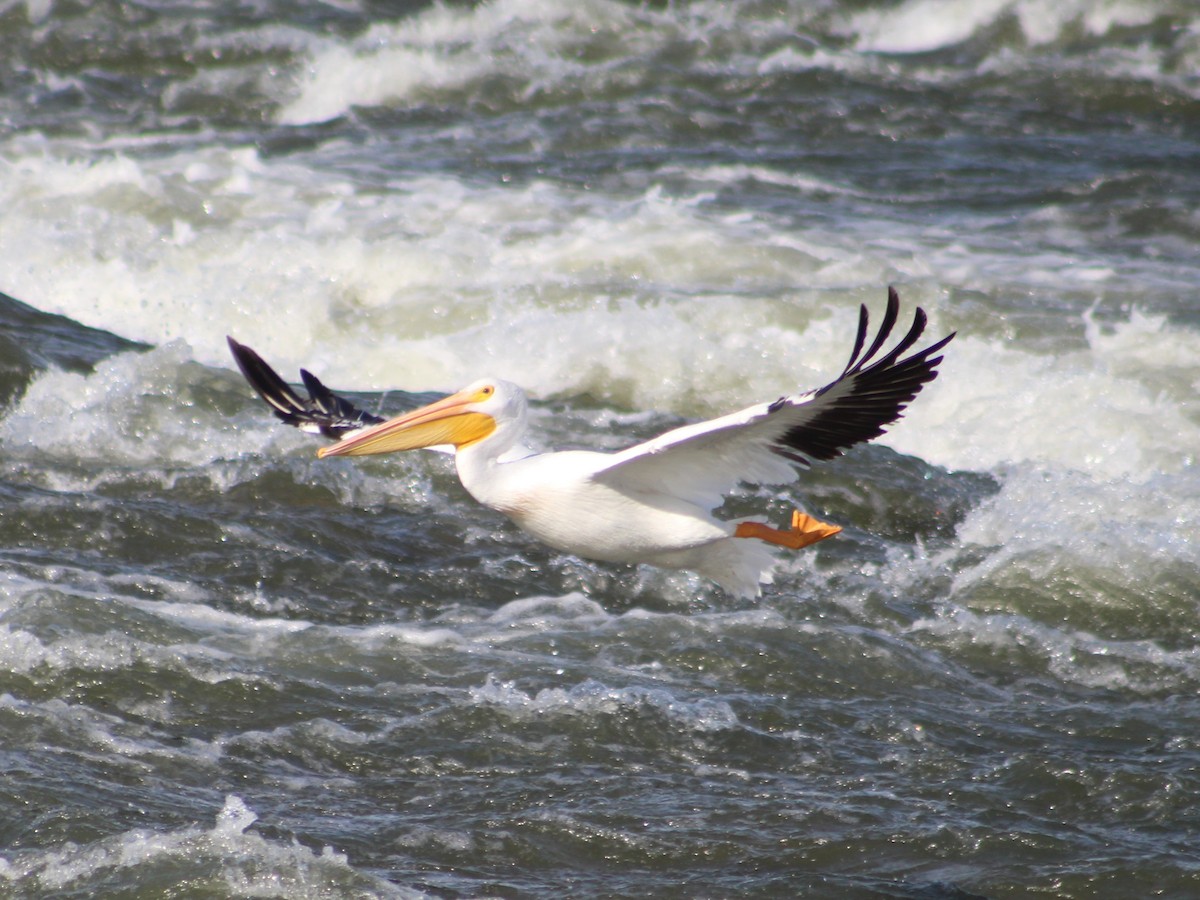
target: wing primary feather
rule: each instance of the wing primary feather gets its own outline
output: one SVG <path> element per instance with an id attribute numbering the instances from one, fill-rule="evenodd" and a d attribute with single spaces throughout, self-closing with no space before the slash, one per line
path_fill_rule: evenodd
<path id="1" fill-rule="evenodd" d="M 272 409 L 276 416 L 285 423 L 301 429 L 337 439 L 352 431 L 383 422 L 383 418 L 376 416 L 358 408 L 349 401 L 332 392 L 311 373 L 302 369 L 300 375 L 310 397 L 303 399 L 251 348 L 227 336 L 228 344 L 238 367 L 249 384 Z"/>
<path id="2" fill-rule="evenodd" d="M 851 355 L 842 374 L 845 376 L 855 364 L 861 351 L 865 341 L 869 320 L 869 313 L 865 304 L 860 306 L 860 313 L 856 337 Z M 781 398 L 781 402 L 787 399 Z"/>
<path id="3" fill-rule="evenodd" d="M 889 336 L 898 318 L 899 306 L 898 294 L 893 287 L 889 286 L 887 304 L 884 316 L 876 336 L 870 348 L 864 355 L 858 365 L 863 365 L 875 355 Z"/>
<path id="4" fill-rule="evenodd" d="M 923 309 L 918 307 L 915 311 L 913 323 L 905 337 L 877 364 L 892 365 L 899 356 L 916 342 L 924 331 L 927 324 L 927 316 Z"/>
<path id="5" fill-rule="evenodd" d="M 795 409 L 799 420 L 771 443 L 773 452 L 795 462 L 832 459 L 854 444 L 868 441 L 883 434 L 886 426 L 897 420 L 924 385 L 934 379 L 943 356 L 933 356 L 954 337 L 953 333 L 904 359 L 899 358 L 918 341 L 926 328 L 928 319 L 924 311 L 917 307 L 909 331 L 882 357 L 875 359 L 894 329 L 899 314 L 899 297 L 894 288 L 889 287 L 887 307 L 877 333 L 866 352 L 859 356 L 865 340 L 868 318 L 865 306 L 861 310 L 855 345 L 846 368 L 838 379 L 811 393 L 772 404 L 770 412 L 785 414 L 787 408 Z"/>
<path id="6" fill-rule="evenodd" d="M 231 337 L 226 337 L 236 362 L 243 375 L 264 401 L 268 403 L 279 416 L 290 414 L 304 409 L 304 402 L 260 356 L 250 348 L 237 342 Z"/>

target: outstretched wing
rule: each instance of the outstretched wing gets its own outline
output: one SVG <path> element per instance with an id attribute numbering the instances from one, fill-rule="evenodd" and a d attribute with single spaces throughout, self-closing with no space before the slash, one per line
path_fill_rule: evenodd
<path id="1" fill-rule="evenodd" d="M 896 420 L 925 384 L 934 379 L 942 356 L 935 356 L 955 335 L 951 335 L 901 360 L 923 333 L 928 317 L 917 307 L 910 330 L 889 352 L 875 360 L 896 325 L 900 303 L 896 291 L 889 287 L 887 307 L 877 334 L 864 354 L 869 316 L 865 304 L 861 309 L 856 339 L 847 365 L 838 379 L 815 391 L 783 397 L 771 403 L 758 404 L 723 417 L 676 429 L 619 453 L 593 478 L 619 489 L 635 491 L 664 490 L 710 509 L 720 505 L 724 496 L 740 482 L 771 484 L 792 481 L 796 476 L 795 465 L 807 466 L 814 460 L 831 460 L 853 445 L 883 435 L 885 427 Z"/>
<path id="2" fill-rule="evenodd" d="M 358 408 L 348 401 L 332 392 L 307 370 L 300 370 L 302 380 L 309 395 L 308 399 L 301 398 L 254 350 L 227 336 L 229 347 L 243 375 L 254 389 L 271 407 L 276 416 L 284 422 L 305 431 L 339 439 L 350 433 L 384 421 L 383 419 Z"/>

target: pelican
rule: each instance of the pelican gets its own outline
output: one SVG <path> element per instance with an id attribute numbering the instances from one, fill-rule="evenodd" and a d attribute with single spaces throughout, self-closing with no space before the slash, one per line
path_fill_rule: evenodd
<path id="1" fill-rule="evenodd" d="M 739 597 L 754 597 L 771 578 L 775 546 L 797 550 L 838 534 L 843 529 L 796 510 L 785 529 L 757 521 L 723 521 L 712 514 L 739 482 L 766 484 L 788 483 L 813 462 L 834 459 L 850 446 L 879 437 L 936 374 L 941 350 L 955 334 L 901 359 L 923 334 L 928 317 L 918 306 L 908 333 L 878 359 L 899 315 L 899 295 L 889 287 L 887 307 L 877 334 L 864 354 L 869 312 L 863 304 L 851 356 L 840 376 L 822 388 L 761 403 L 721 417 L 673 429 L 657 437 L 615 453 L 576 451 L 536 453 L 525 445 L 529 417 L 526 395 L 520 387 L 499 379 L 483 379 L 433 403 L 386 420 L 360 410 L 302 369 L 300 375 L 310 397 L 303 399 L 249 347 L 227 338 L 236 362 L 249 383 L 285 423 L 338 440 L 316 451 L 319 457 L 358 456 L 430 448 L 452 451 L 461 483 L 477 502 L 506 516 L 527 533 L 558 550 L 590 559 L 695 571 Z"/>

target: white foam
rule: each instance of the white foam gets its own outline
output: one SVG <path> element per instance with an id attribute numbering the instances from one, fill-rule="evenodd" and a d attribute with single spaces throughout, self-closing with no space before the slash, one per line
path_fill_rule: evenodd
<path id="1" fill-rule="evenodd" d="M 1140 556 L 1162 559 L 1168 557 L 1200 561 L 1200 553 L 1191 544 L 1199 533 L 1191 528 L 1200 525 L 1200 482 L 1189 473 L 1157 473 L 1147 478 L 1106 480 L 1075 470 L 1058 470 L 1026 465 L 1008 471 L 999 493 L 974 509 L 958 530 L 961 540 L 989 547 L 1005 546 L 1005 551 L 994 556 L 989 565 L 1004 565 L 1004 557 L 1027 551 L 1030 547 L 1070 549 L 1073 555 L 1085 561 L 1087 569 L 1103 571 L 1115 564 L 1128 565 Z"/>
<path id="2" fill-rule="evenodd" d="M 232 753 L 236 755 L 239 749 L 252 748 L 294 748 L 298 746 L 351 747 L 366 745 L 378 738 L 374 732 L 358 732 L 327 719 L 313 718 L 295 724 L 279 726 L 268 730 L 246 730 L 216 738 L 222 753 Z M 303 781 L 305 776 L 300 775 L 298 780 Z M 353 783 L 350 778 L 345 783 Z"/>
<path id="3" fill-rule="evenodd" d="M 0 445 L 5 451 L 0 468 L 19 480 L 27 480 L 57 491 L 94 491 L 106 485 L 127 483 L 131 477 L 171 489 L 180 478 L 204 478 L 221 491 L 257 478 L 270 469 L 288 469 L 298 483 L 319 483 L 347 504 L 375 509 L 384 502 L 426 505 L 432 463 L 417 453 L 397 459 L 387 466 L 342 465 L 319 461 L 314 454 L 321 441 L 277 424 L 238 377 L 218 378 L 193 362 L 191 348 L 178 339 L 145 353 L 125 353 L 101 361 L 90 375 L 51 369 L 37 376 L 15 407 L 0 420 Z M 235 394 L 247 404 L 244 413 L 230 418 L 210 405 L 212 395 Z M 248 543 L 262 540 L 259 534 L 234 522 L 223 525 L 230 535 Z"/>
<path id="4" fill-rule="evenodd" d="M 312 627 L 312 623 L 302 620 L 271 617 L 249 616 L 217 609 L 205 602 L 187 602 L 126 600 L 127 605 L 176 625 L 181 625 L 206 635 L 224 634 L 252 636 L 256 638 L 273 638 L 305 631 Z"/>
<path id="5" fill-rule="evenodd" d="M 664 176 L 677 175 L 699 182 L 707 182 L 724 187 L 737 186 L 745 182 L 755 182 L 794 189 L 798 194 L 828 194 L 875 200 L 874 195 L 849 183 L 819 177 L 800 171 L 789 171 L 765 165 L 751 165 L 738 163 L 702 166 L 698 168 L 675 166 L 666 166 L 659 173 Z"/>
<path id="6" fill-rule="evenodd" d="M 628 68 L 684 43 L 723 44 L 721 59 L 700 58 L 692 64 L 700 71 L 716 69 L 749 77 L 770 72 L 827 68 L 887 75 L 888 62 L 875 58 L 875 53 L 923 53 L 962 44 L 1010 18 L 1033 48 L 1051 45 L 1079 29 L 1100 38 L 1121 27 L 1144 26 L 1173 11 L 1172 3 L 1135 0 L 914 0 L 867 9 L 832 12 L 797 1 L 782 13 L 757 14 L 753 9 L 739 9 L 737 16 L 720 2 L 697 2 L 661 10 L 596 0 L 568 5 L 539 0 L 503 0 L 466 8 L 436 6 L 395 22 L 379 23 L 357 38 L 283 39 L 282 44 L 309 57 L 296 84 L 282 100 L 278 118 L 289 125 L 319 122 L 349 113 L 354 106 L 413 106 L 451 93 L 457 102 L 484 91 L 516 104 L 543 94 L 596 96 L 628 84 Z M 1173 75 L 1170 55 L 1148 44 L 1148 78 L 1187 84 Z M 940 79 L 962 77 L 952 66 L 906 72 L 909 77 Z M 850 49 L 822 45 L 806 35 L 828 33 L 851 40 Z"/>
<path id="7" fill-rule="evenodd" d="M 398 644 L 424 648 L 461 646 L 464 642 L 463 636 L 453 629 L 438 627 L 386 625 L 360 627 L 323 629 L 343 640 L 351 641 L 359 651 L 375 652 Z"/>
<path id="8" fill-rule="evenodd" d="M 1136 316 L 1107 333 L 1094 324 L 1088 326 L 1089 348 L 1051 354 L 1028 353 L 1005 342 L 960 335 L 947 349 L 939 379 L 913 405 L 886 440 L 891 446 L 947 467 L 988 471 L 1013 463 L 1036 462 L 1085 471 L 1100 479 L 1126 478 L 1139 483 L 1161 472 L 1180 472 L 1193 464 L 1200 437 L 1199 408 L 1191 385 L 1200 384 L 1200 360 L 1188 349 L 1191 339 L 1187 333 L 1169 330 L 1161 318 Z"/>
<path id="9" fill-rule="evenodd" d="M 894 559 L 876 575 L 899 592 L 921 594 L 933 579 L 947 583 L 933 612 L 912 625 L 916 632 L 934 634 L 958 646 L 985 646 L 1001 655 L 1034 655 L 1054 677 L 1070 684 L 1148 692 L 1194 690 L 1200 676 L 1200 655 L 1192 644 L 1195 603 L 1190 587 L 1200 575 L 1200 553 L 1195 540 L 1200 533 L 1200 484 L 1192 470 L 1108 479 L 1085 472 L 1032 462 L 1006 468 L 998 493 L 971 510 L 957 530 L 957 544 L 934 553 Z"/>
<path id="10" fill-rule="evenodd" d="M 857 35 L 856 45 L 860 50 L 899 53 L 925 52 L 960 43 L 994 20 L 1000 13 L 1010 11 L 1014 5 L 1014 0 L 910 0 L 897 5 L 865 10 L 854 15 L 848 24 L 848 30 Z"/>
<path id="11" fill-rule="evenodd" d="M 676 726 L 694 731 L 716 731 L 737 727 L 739 723 L 736 715 L 728 703 L 708 699 L 680 700 L 664 689 L 635 687 L 613 688 L 591 679 L 567 689 L 547 688 L 532 694 L 525 693 L 510 682 L 500 682 L 490 675 L 485 684 L 470 691 L 471 702 L 502 708 L 511 715 L 525 717 L 626 714 L 648 709 L 664 716 Z"/>
<path id="12" fill-rule="evenodd" d="M 1069 28 L 1081 25 L 1090 35 L 1103 36 L 1114 28 L 1148 24 L 1164 11 L 1163 5 L 1127 0 L 1055 0 L 906 0 L 900 3 L 853 13 L 844 27 L 857 38 L 856 45 L 860 50 L 896 53 L 915 53 L 933 51 L 961 43 L 974 36 L 1003 16 L 1010 16 L 1017 22 L 1024 36 L 1033 45 L 1043 45 L 1059 40 Z"/>
<path id="13" fill-rule="evenodd" d="M 207 767 L 216 764 L 220 755 L 219 748 L 209 743 L 193 739 L 178 741 L 140 723 L 132 723 L 120 717 L 103 713 L 84 705 L 69 703 L 60 699 L 31 701 L 4 694 L 0 698 L 0 714 L 8 711 L 20 719 L 20 724 L 7 730 L 6 746 L 11 750 L 43 750 L 50 737 L 72 747 L 75 752 L 104 760 L 108 766 L 120 767 L 141 776 L 168 760 L 173 764 Z M 170 723 L 170 698 L 164 697 L 154 704 L 140 704 L 138 713 L 157 723 Z"/>
<path id="14" fill-rule="evenodd" d="M 127 670 L 143 664 L 160 670 L 181 672 L 194 679 L 214 684 L 233 679 L 250 682 L 268 680 L 249 666 L 243 666 L 238 646 L 231 642 L 218 646 L 188 641 L 168 641 L 161 643 L 136 639 L 114 629 L 98 634 L 79 631 L 57 639 L 44 639 L 22 627 L 4 624 L 0 628 L 0 662 L 8 671 L 32 674 L 45 670 L 60 671 L 74 669 L 102 673 Z"/>
<path id="15" fill-rule="evenodd" d="M 494 624 L 530 626 L 539 627 L 549 623 L 578 622 L 582 624 L 605 621 L 612 617 L 601 606 L 581 593 L 575 592 L 561 596 L 551 597 L 537 596 L 510 601 L 490 615 L 489 621 Z"/>
<path id="16" fill-rule="evenodd" d="M 314 626 L 303 620 L 256 617 L 227 612 L 211 607 L 211 599 L 192 588 L 193 600 L 145 599 L 143 583 L 131 590 L 124 576 L 107 577 L 85 570 L 61 569 L 33 579 L 13 573 L 0 574 L 0 665 L 7 671 L 38 677 L 73 669 L 99 674 L 131 670 L 143 666 L 159 671 L 172 671 L 211 685 L 231 680 L 250 683 L 271 680 L 260 668 L 257 659 L 278 659 L 296 635 Z M 65 632 L 38 629 L 41 618 L 55 610 L 70 617 L 77 627 Z M 169 591 L 169 583 L 159 583 L 156 587 Z"/>
<path id="17" fill-rule="evenodd" d="M 6 670 L 15 673 L 30 673 L 45 668 L 61 669 L 74 668 L 102 672 L 131 667 L 138 655 L 139 648 L 125 637 L 111 634 L 103 636 L 89 635 L 46 643 L 27 630 L 0 625 L 0 662 Z"/>
<path id="18" fill-rule="evenodd" d="M 128 353 L 102 360 L 94 374 L 86 375 L 55 370 L 35 380 L 22 398 L 20 404 L 0 422 L 0 438 L 9 454 L 91 461 L 121 460 L 131 463 L 199 463 L 211 461 L 221 452 L 209 443 L 189 407 L 196 406 L 187 384 L 179 384 L 179 371 L 191 357 L 190 349 L 181 341 L 174 341 L 144 354 Z"/>
<path id="19" fill-rule="evenodd" d="M 302 76 L 297 94 L 279 113 L 279 122 L 286 124 L 304 124 L 326 121 L 348 112 L 352 105 L 376 106 L 406 98 L 419 88 L 434 89 L 462 86 L 495 70 L 487 53 L 443 53 L 436 47 L 400 43 L 396 38 L 382 33 L 387 26 L 376 26 L 352 46 L 331 40 L 313 48 L 313 60 Z M 445 16 L 445 7 L 436 7 L 425 16 Z"/>
<path id="20" fill-rule="evenodd" d="M 674 29 L 643 27 L 651 17 L 643 10 L 607 0 L 585 0 L 567 5 L 549 0 L 500 0 L 464 9 L 437 5 L 394 23 L 378 24 L 350 43 L 332 39 L 314 47 L 296 96 L 280 110 L 280 121 L 295 124 L 323 121 L 347 112 L 354 105 L 408 104 L 428 93 L 459 88 L 483 79 L 517 82 L 518 97 L 583 80 L 595 88 L 604 84 L 621 59 L 667 40 Z M 581 48 L 608 48 L 605 59 L 585 63 Z M 654 20 L 663 27 L 668 24 L 661 15 Z"/>
<path id="21" fill-rule="evenodd" d="M 295 842 L 272 841 L 249 831 L 258 817 L 241 798 L 229 794 L 210 829 L 198 825 L 160 832 L 138 828 L 82 846 L 69 843 L 50 851 L 15 851 L 0 870 L 0 877 L 22 892 L 80 892 L 119 871 L 127 882 L 167 892 L 194 884 L 222 883 L 235 896 L 281 896 L 308 898 L 362 894 L 384 897 L 414 898 L 425 896 L 354 869 L 345 855 L 327 847 L 315 852 Z"/>
<path id="22" fill-rule="evenodd" d="M 682 377 L 745 381 L 739 352 L 777 360 L 784 386 L 794 382 L 789 330 L 772 327 L 790 304 L 778 295 L 800 281 L 819 286 L 828 265 L 839 271 L 859 257 L 858 252 L 775 234 L 768 223 L 711 217 L 693 201 L 670 198 L 656 189 L 628 200 L 537 182 L 522 187 L 472 186 L 450 178 L 418 178 L 385 195 L 357 195 L 338 182 L 285 161 L 263 161 L 249 151 L 206 150 L 168 159 L 112 160 L 92 167 L 28 155 L 0 191 L 6 210 L 0 238 L 13 251 L 0 261 L 0 280 L 10 292 L 44 309 L 154 343 L 185 338 L 201 361 L 229 366 L 223 335 L 233 332 L 286 372 L 307 365 L 336 387 L 447 389 L 485 373 L 514 379 L 537 393 L 595 389 L 613 394 L 613 382 L 629 384 L 639 402 L 680 392 Z M 585 336 L 587 345 L 620 347 L 579 366 L 578 345 Z M 751 284 L 764 299 L 746 299 Z M 661 353 L 664 339 L 679 352 Z M 755 341 L 745 332 L 760 325 Z"/>
<path id="23" fill-rule="evenodd" d="M 1056 603 L 1055 620 L 1060 616 L 1082 628 L 1097 628 L 1097 616 L 1114 623 L 1139 621 L 1149 617 L 1161 624 L 1155 630 L 1166 641 L 1177 641 L 1180 634 L 1189 634 L 1193 605 L 1183 585 L 1200 576 L 1200 555 L 1196 542 L 1200 529 L 1200 484 L 1191 473 L 1158 476 L 1137 482 L 1124 479 L 1103 482 L 1080 472 L 1058 472 L 1025 466 L 1007 475 L 998 494 L 970 513 L 957 531 L 964 547 L 986 548 L 986 556 L 951 576 L 951 596 L 967 605 L 1010 594 L 1026 596 L 1042 591 Z"/>

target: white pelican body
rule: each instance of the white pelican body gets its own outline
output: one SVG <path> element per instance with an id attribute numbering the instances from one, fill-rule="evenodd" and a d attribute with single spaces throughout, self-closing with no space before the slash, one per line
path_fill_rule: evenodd
<path id="1" fill-rule="evenodd" d="M 794 480 L 797 466 L 835 457 L 850 445 L 878 437 L 935 374 L 941 357 L 931 358 L 953 335 L 902 360 L 898 357 L 923 333 L 926 315 L 918 308 L 910 331 L 889 353 L 872 363 L 896 321 L 899 299 L 890 289 L 887 313 L 872 346 L 862 355 L 868 315 L 863 307 L 855 347 L 841 377 L 819 390 L 758 404 L 727 416 L 676 429 L 617 453 L 571 451 L 537 454 L 523 444 L 529 421 L 526 396 L 519 386 L 487 378 L 437 402 L 385 421 L 357 410 L 302 370 L 311 398 L 303 401 L 251 349 L 229 340 L 244 375 L 285 422 L 339 438 L 339 442 L 318 451 L 319 456 L 362 455 L 432 447 L 453 447 L 458 475 L 465 489 L 480 503 L 507 516 L 526 532 L 556 549 L 592 559 L 697 571 L 739 596 L 755 596 L 774 564 L 770 544 L 798 549 L 841 531 L 797 511 L 789 529 L 776 529 L 762 523 L 722 521 L 711 514 L 739 482 L 775 484 Z"/>
<path id="2" fill-rule="evenodd" d="M 728 587 L 751 577 L 755 580 L 770 559 L 763 548 L 738 540 L 739 548 L 717 546 L 734 540 L 735 524 L 716 520 L 703 506 L 666 492 L 642 477 L 611 478 L 604 474 L 613 463 L 612 455 L 582 451 L 539 454 L 497 463 L 473 447 L 456 453 L 457 472 L 465 488 L 481 503 L 505 514 L 524 530 L 553 548 L 603 561 L 651 564 L 666 568 L 695 570 Z M 747 551 L 756 551 L 745 572 L 735 565 Z"/>

